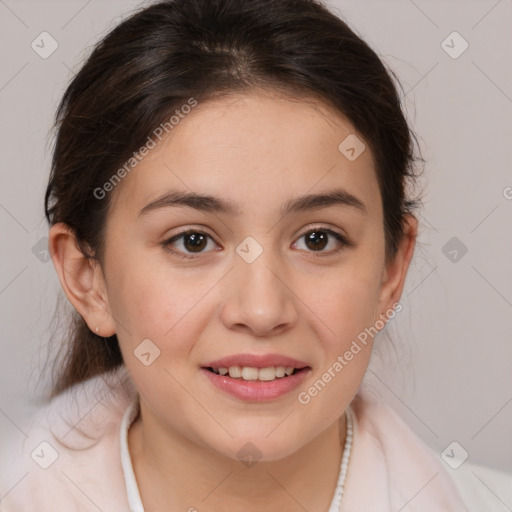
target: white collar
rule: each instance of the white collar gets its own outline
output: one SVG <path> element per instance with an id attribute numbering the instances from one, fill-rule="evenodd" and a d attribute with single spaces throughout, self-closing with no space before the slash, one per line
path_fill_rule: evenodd
<path id="1" fill-rule="evenodd" d="M 128 448 L 128 432 L 129 426 L 133 423 L 139 412 L 139 397 L 137 396 L 130 404 L 123 416 L 120 431 L 120 439 L 121 461 L 123 471 L 125 480 L 129 507 L 130 512 L 144 512 L 144 510 L 135 476 L 131 459 Z"/>

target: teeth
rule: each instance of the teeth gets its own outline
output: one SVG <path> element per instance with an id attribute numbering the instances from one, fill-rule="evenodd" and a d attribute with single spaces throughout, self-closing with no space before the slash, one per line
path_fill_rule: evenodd
<path id="1" fill-rule="evenodd" d="M 286 373 L 286 371 L 284 367 L 276 367 L 275 370 L 275 376 L 279 378 L 284 377 Z"/>
<path id="2" fill-rule="evenodd" d="M 293 367 L 282 367 L 284 366 L 260 368 L 248 367 L 232 366 L 228 368 L 224 367 L 213 369 L 214 373 L 221 375 L 225 375 L 229 374 L 230 378 L 240 379 L 248 381 L 252 380 L 271 381 L 277 378 L 282 378 L 286 376 L 290 376 L 293 372 L 295 368 Z"/>
<path id="3" fill-rule="evenodd" d="M 267 367 L 269 368 L 264 368 L 260 369 L 256 372 L 258 376 L 259 380 L 266 381 L 271 381 L 275 379 L 276 377 L 276 372 L 274 367 Z M 246 369 L 244 367 L 244 373 Z M 243 372 L 243 376 L 244 378 L 244 374 Z"/>
<path id="4" fill-rule="evenodd" d="M 229 376 L 233 378 L 241 378 L 242 376 L 242 368 L 238 366 L 232 366 L 234 367 L 229 367 Z"/>
<path id="5" fill-rule="evenodd" d="M 243 380 L 258 380 L 259 374 L 259 370 L 256 368 L 247 367 L 243 367 L 241 371 L 241 375 Z M 231 372 L 231 368 L 230 367 L 230 372 Z M 230 374 L 231 377 L 231 373 Z"/>

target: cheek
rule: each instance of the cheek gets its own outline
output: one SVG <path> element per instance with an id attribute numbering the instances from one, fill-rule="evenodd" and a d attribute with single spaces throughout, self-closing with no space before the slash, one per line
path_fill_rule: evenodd
<path id="1" fill-rule="evenodd" d="M 152 336 L 161 337 L 167 324 L 167 330 L 173 325 L 173 319 L 181 306 L 179 284 L 175 283 L 171 285 L 161 266 L 155 265 L 136 251 L 127 251 L 131 256 L 119 255 L 111 269 L 109 277 L 109 298 L 115 319 L 122 323 L 131 337 L 148 337 Z"/>
<path id="2" fill-rule="evenodd" d="M 125 364 L 138 390 L 157 415 L 158 406 L 164 399 L 172 401 L 174 408 L 180 409 L 189 406 L 187 393 L 183 393 L 183 384 L 189 376 L 190 368 L 190 355 L 195 343 L 199 339 L 209 317 L 213 312 L 206 300 L 200 299 L 209 290 L 205 283 L 191 283 L 190 279 L 176 274 L 165 276 L 161 272 L 155 272 L 155 266 L 139 266 L 136 272 L 128 273 L 118 282 L 114 299 L 117 317 L 126 329 L 119 329 L 118 337 Z M 149 353 L 150 364 L 145 365 L 142 354 Z"/>
<path id="3" fill-rule="evenodd" d="M 144 339 L 151 339 L 161 352 L 156 362 L 167 367 L 178 368 L 186 359 L 214 311 L 215 305 L 211 303 L 207 296 L 212 284 L 206 279 L 185 272 L 167 271 L 164 265 L 144 261 L 139 264 L 129 264 L 124 267 L 123 272 L 112 276 L 112 295 L 113 313 L 119 328 L 118 337 L 127 357 L 133 359 L 133 352 Z"/>
<path id="4" fill-rule="evenodd" d="M 379 223 L 375 222 L 366 227 L 358 240 L 358 245 L 346 252 L 338 264 L 324 272 L 316 281 L 312 280 L 305 283 L 302 292 L 302 297 L 308 297 L 307 304 L 315 312 L 325 325 L 322 329 L 326 329 L 332 334 L 328 338 L 333 340 L 333 349 L 340 349 L 356 337 L 361 332 L 374 324 L 384 268 L 384 235 Z"/>
<path id="5" fill-rule="evenodd" d="M 310 300 L 306 303 L 320 321 L 314 323 L 316 329 L 315 336 L 322 345 L 322 356 L 315 377 L 308 387 L 300 389 L 296 399 L 306 413 L 306 423 L 312 430 L 333 421 L 340 415 L 356 393 L 365 374 L 371 354 L 373 338 L 370 334 L 378 298 L 380 272 L 374 258 L 373 265 L 358 258 L 357 264 L 346 265 L 336 276 L 321 280 L 323 286 L 319 287 L 308 286 Z"/>
<path id="6" fill-rule="evenodd" d="M 323 335 L 319 335 L 319 339 L 326 339 L 325 333 L 328 333 L 327 339 L 331 340 L 332 349 L 336 350 L 342 348 L 363 330 L 373 324 L 379 294 L 381 273 L 379 267 L 374 261 L 369 263 L 360 258 L 354 258 L 354 262 L 348 262 L 346 266 L 340 266 L 339 271 L 331 272 L 315 282 L 308 282 L 303 285 L 301 296 L 306 297 L 305 303 L 318 318 L 320 323 L 318 328 L 322 331 Z"/>

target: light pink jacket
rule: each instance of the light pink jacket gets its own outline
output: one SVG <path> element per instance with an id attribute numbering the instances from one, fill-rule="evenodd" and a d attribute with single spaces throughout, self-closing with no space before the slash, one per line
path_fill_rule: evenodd
<path id="1" fill-rule="evenodd" d="M 41 409 L 23 431 L 13 428 L 8 440 L 2 439 L 0 466 L 0 511 L 5 512 L 71 512 L 76 511 L 129 512 L 127 494 L 120 454 L 120 425 L 123 414 L 137 394 L 123 368 L 105 377 L 96 377 L 66 392 Z M 468 510 L 441 461 L 390 407 L 359 393 L 351 404 L 356 417 L 353 445 L 342 508 L 342 512 L 460 512 Z M 96 439 L 84 437 L 80 430 Z"/>

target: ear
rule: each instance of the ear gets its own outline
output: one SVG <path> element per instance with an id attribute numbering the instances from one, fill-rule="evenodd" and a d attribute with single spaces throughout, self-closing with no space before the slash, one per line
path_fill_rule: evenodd
<path id="1" fill-rule="evenodd" d="M 393 305 L 397 303 L 401 297 L 409 266 L 413 256 L 417 237 L 418 223 L 417 218 L 410 214 L 407 214 L 404 219 L 404 235 L 400 243 L 396 254 L 385 266 L 377 308 L 377 312 L 380 318 L 384 318 L 386 312 L 393 309 Z"/>
<path id="2" fill-rule="evenodd" d="M 101 267 L 98 261 L 84 255 L 78 245 L 74 231 L 71 227 L 64 223 L 56 223 L 49 229 L 49 251 L 60 280 L 61 285 L 68 299 L 87 324 L 93 333 L 103 337 L 108 337 L 115 334 L 115 323 L 110 313 L 107 290 Z"/>

